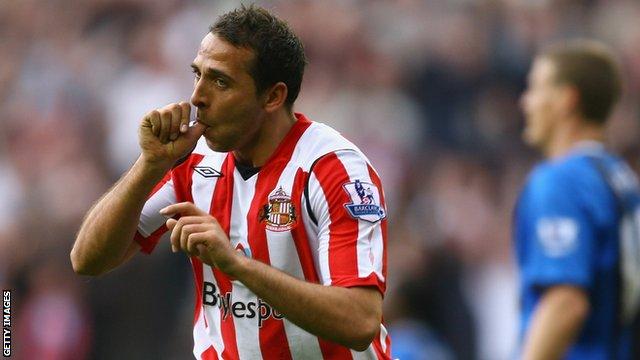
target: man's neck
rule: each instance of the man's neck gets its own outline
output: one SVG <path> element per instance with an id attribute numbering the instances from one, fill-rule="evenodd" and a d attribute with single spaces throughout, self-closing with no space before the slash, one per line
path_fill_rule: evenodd
<path id="1" fill-rule="evenodd" d="M 566 122 L 566 125 L 558 128 L 548 144 L 544 149 L 544 153 L 547 158 L 558 158 L 568 153 L 577 143 L 585 141 L 592 141 L 603 142 L 604 138 L 604 127 L 595 123 L 590 123 L 580 119 L 575 119 L 574 121 Z"/>
<path id="2" fill-rule="evenodd" d="M 245 165 L 255 167 L 262 167 L 275 151 L 296 121 L 293 112 L 284 109 L 268 118 L 264 119 L 253 140 L 243 148 L 233 151 L 233 153 L 237 161 Z"/>

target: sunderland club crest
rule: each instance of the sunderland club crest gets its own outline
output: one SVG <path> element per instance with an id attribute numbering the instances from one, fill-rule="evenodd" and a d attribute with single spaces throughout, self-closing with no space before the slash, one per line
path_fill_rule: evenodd
<path id="1" fill-rule="evenodd" d="M 296 219 L 295 208 L 289 195 L 280 187 L 268 197 L 269 203 L 263 206 L 260 212 L 260 221 L 266 221 L 266 229 L 277 232 L 289 231 L 296 225 Z"/>

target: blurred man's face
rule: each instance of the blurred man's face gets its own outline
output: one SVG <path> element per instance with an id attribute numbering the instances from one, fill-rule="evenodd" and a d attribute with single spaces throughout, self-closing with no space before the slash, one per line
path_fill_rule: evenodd
<path id="1" fill-rule="evenodd" d="M 521 99 L 521 104 L 524 114 L 526 123 L 524 133 L 524 140 L 529 144 L 538 148 L 544 148 L 550 140 L 560 118 L 562 113 L 560 108 L 561 104 L 559 97 L 561 88 L 554 79 L 555 75 L 555 65 L 551 60 L 543 58 L 538 58 L 534 62 L 528 77 L 528 85 L 526 90 Z"/>
<path id="2" fill-rule="evenodd" d="M 202 41 L 197 55 L 192 65 L 195 74 L 194 89 L 190 102 L 197 107 L 197 120 L 208 127 L 204 134 L 209 147 L 215 151 L 226 152 L 241 149 L 245 146 L 254 138 L 262 123 L 264 116 L 253 79 L 249 73 L 250 65 L 254 58 L 253 52 L 245 48 L 237 48 L 216 35 L 209 33 Z"/>

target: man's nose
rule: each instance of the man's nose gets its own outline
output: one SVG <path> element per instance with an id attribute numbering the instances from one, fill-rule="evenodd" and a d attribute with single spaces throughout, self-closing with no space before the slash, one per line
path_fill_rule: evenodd
<path id="1" fill-rule="evenodd" d="M 199 80 L 195 85 L 192 95 L 190 100 L 192 105 L 199 109 L 201 108 L 205 108 L 208 104 L 207 97 L 201 85 L 203 83 Z"/>

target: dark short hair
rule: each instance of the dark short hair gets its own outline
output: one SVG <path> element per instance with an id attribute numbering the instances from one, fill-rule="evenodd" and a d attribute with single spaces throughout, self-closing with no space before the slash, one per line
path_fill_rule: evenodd
<path id="1" fill-rule="evenodd" d="M 601 43 L 591 40 L 575 40 L 551 45 L 542 52 L 541 56 L 552 61 L 555 66 L 555 80 L 560 83 L 567 84 L 575 87 L 579 94 L 579 111 L 586 120 L 603 124 L 610 114 L 613 107 L 621 95 L 622 89 L 621 79 L 619 66 L 613 55 L 606 46 Z"/>
<path id="2" fill-rule="evenodd" d="M 271 86 L 279 82 L 286 84 L 288 92 L 285 103 L 287 107 L 291 108 L 299 93 L 306 63 L 306 59 L 302 43 L 286 22 L 280 19 L 263 8 L 253 5 L 248 6 L 242 5 L 241 7 L 222 15 L 218 19 L 209 29 L 211 33 L 220 36 L 226 41 L 237 47 L 243 47 L 252 50 L 255 56 L 254 60 L 250 67 L 249 72 L 255 83 L 257 92 L 261 93 Z"/>

